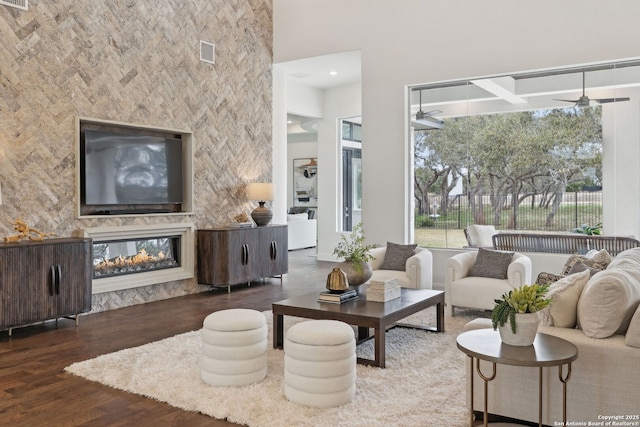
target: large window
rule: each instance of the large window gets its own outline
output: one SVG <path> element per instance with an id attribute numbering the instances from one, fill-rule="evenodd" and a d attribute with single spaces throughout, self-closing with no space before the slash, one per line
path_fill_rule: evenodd
<path id="1" fill-rule="evenodd" d="M 510 230 L 544 232 L 566 232 L 586 224 L 593 226 L 603 222 L 602 180 L 603 172 L 602 155 L 606 148 L 607 126 L 612 127 L 614 113 L 637 103 L 637 89 L 640 84 L 640 64 L 628 62 L 577 68 L 418 86 L 410 89 L 412 129 L 414 152 L 414 232 L 416 244 L 434 247 L 464 247 L 467 243 L 462 230 L 469 224 L 492 224 L 499 230 Z"/>

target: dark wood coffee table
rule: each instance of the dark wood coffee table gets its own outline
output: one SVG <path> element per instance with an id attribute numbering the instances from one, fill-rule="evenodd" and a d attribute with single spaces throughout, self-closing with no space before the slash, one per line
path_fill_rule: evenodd
<path id="1" fill-rule="evenodd" d="M 357 299 L 340 304 L 318 302 L 318 292 L 276 302 L 272 304 L 273 316 L 273 348 L 282 348 L 284 340 L 284 315 L 313 319 L 325 319 L 342 321 L 358 327 L 358 343 L 370 338 L 370 328 L 374 329 L 374 360 L 358 358 L 358 363 L 385 368 L 385 332 L 388 328 L 396 326 L 417 328 L 437 332 L 444 332 L 444 292 L 440 291 L 424 289 L 409 289 L 403 288 L 400 298 L 383 303 L 367 301 L 364 295 L 360 295 Z M 435 327 L 431 326 L 413 325 L 397 323 L 397 321 L 436 304 L 437 315 Z"/>

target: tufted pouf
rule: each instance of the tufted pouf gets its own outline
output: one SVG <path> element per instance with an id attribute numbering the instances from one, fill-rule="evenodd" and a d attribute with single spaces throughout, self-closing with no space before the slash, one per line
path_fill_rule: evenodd
<path id="1" fill-rule="evenodd" d="M 341 405 L 349 402 L 354 398 L 356 387 L 356 356 L 355 352 L 356 344 L 354 330 L 350 326 L 343 322 L 331 320 L 312 320 L 298 323 L 288 329 L 284 342 L 284 392 L 287 399 L 293 402 L 314 407 L 329 407 Z"/>
<path id="2" fill-rule="evenodd" d="M 215 312 L 205 318 L 201 332 L 203 354 L 200 366 L 202 380 L 211 386 L 242 386 L 262 380 L 267 374 L 267 328 L 265 315 L 255 310 L 243 309 L 229 309 Z"/>

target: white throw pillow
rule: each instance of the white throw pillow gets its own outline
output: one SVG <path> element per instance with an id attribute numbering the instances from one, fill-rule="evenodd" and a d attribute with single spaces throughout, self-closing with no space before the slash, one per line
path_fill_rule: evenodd
<path id="1" fill-rule="evenodd" d="M 298 214 L 288 214 L 287 216 L 287 220 L 290 221 L 308 220 L 308 214 L 306 213 L 302 213 Z"/>
<path id="2" fill-rule="evenodd" d="M 546 296 L 552 299 L 551 305 L 539 312 L 539 317 L 543 325 L 548 326 L 553 326 L 565 328 L 575 328 L 577 321 L 577 308 L 579 299 L 584 287 L 589 280 L 591 273 L 587 270 L 564 277 L 550 285 Z"/>
<path id="3" fill-rule="evenodd" d="M 597 272 L 586 284 L 578 302 L 578 325 L 589 338 L 605 338 L 620 333 L 625 333 L 640 298 L 640 290 L 636 283 L 640 278 L 640 273 L 634 269 L 615 268 Z"/>
<path id="4" fill-rule="evenodd" d="M 627 330 L 625 337 L 625 342 L 628 346 L 639 347 L 640 349 L 640 306 L 638 306 L 632 319 Z"/>

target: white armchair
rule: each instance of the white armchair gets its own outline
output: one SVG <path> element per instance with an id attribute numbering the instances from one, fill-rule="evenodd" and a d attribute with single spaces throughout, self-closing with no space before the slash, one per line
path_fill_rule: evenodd
<path id="1" fill-rule="evenodd" d="M 530 258 L 522 254 L 515 253 L 507 269 L 507 279 L 468 276 L 476 261 L 479 251 L 470 251 L 455 255 L 447 260 L 447 271 L 445 281 L 445 301 L 449 316 L 454 316 L 454 307 L 463 307 L 487 310 L 493 309 L 495 300 L 510 290 L 526 284 L 531 284 L 532 266 Z"/>
<path id="2" fill-rule="evenodd" d="M 373 257 L 371 264 L 373 270 L 373 274 L 370 280 L 383 281 L 391 279 L 397 279 L 400 286 L 408 288 L 415 288 L 432 289 L 432 254 L 427 248 L 415 247 L 415 254 L 407 259 L 405 266 L 405 271 L 393 270 L 384 270 L 380 269 L 385 257 L 386 247 L 380 247 L 369 250 Z"/>

